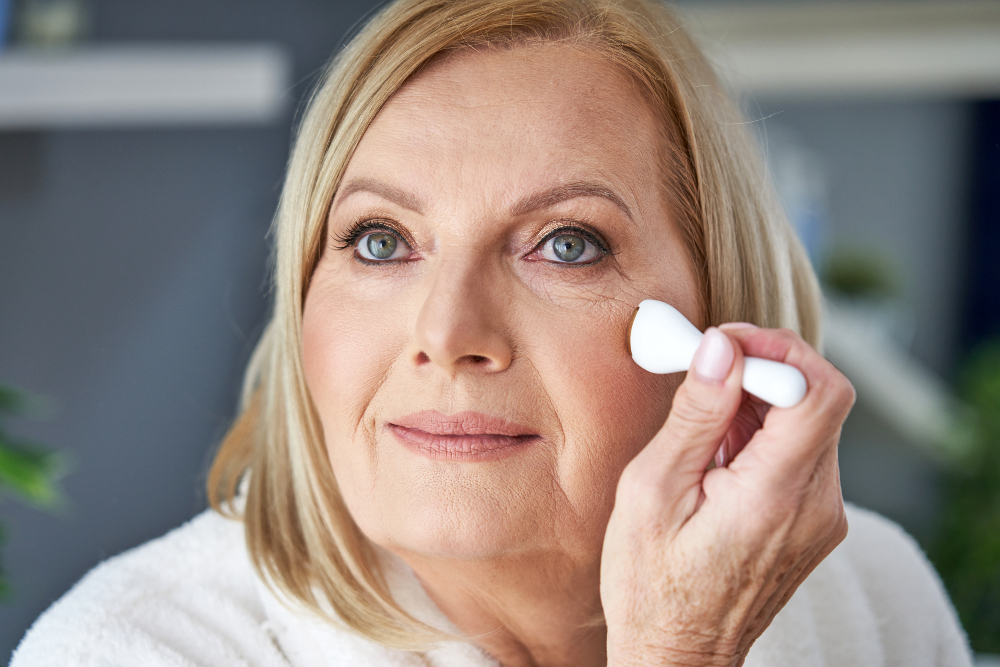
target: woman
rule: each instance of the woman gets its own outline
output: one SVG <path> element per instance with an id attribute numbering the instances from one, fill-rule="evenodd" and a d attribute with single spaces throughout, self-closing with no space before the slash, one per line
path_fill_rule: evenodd
<path id="1" fill-rule="evenodd" d="M 934 574 L 906 536 L 876 517 L 852 509 L 849 539 L 836 462 L 838 431 L 854 399 L 849 382 L 817 353 L 819 301 L 815 278 L 764 182 L 750 141 L 707 64 L 666 9 L 648 0 L 403 0 L 381 12 L 340 54 L 312 100 L 299 132 L 276 224 L 275 311 L 246 375 L 245 406 L 218 453 L 209 481 L 212 510 L 164 538 L 101 566 L 37 622 L 12 664 L 275 665 L 738 665 L 968 665 L 964 636 Z M 645 297 L 670 302 L 707 333 L 687 375 L 649 375 L 630 360 L 625 343 L 632 310 Z M 799 367 L 810 387 L 802 404 L 773 410 L 740 389 L 744 355 L 767 357 Z"/>

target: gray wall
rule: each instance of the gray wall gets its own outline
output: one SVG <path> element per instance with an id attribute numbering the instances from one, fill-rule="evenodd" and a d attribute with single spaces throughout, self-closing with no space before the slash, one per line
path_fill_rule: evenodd
<path id="1" fill-rule="evenodd" d="M 79 132 L 42 136 L 37 148 L 43 152 L 44 182 L 34 196 L 0 202 L 0 318 L 0 378 L 54 398 L 58 412 L 52 421 L 16 423 L 16 432 L 70 453 L 74 466 L 64 485 L 70 503 L 62 515 L 52 516 L 6 502 L 1 515 L 9 537 L 1 555 L 14 589 L 13 604 L 0 605 L 0 651 L 10 651 L 28 622 L 98 560 L 156 535 L 192 515 L 202 504 L 199 480 L 207 453 L 233 411 L 235 389 L 247 349 L 266 306 L 262 288 L 266 251 L 264 239 L 288 142 L 284 132 L 272 130 L 236 130 L 208 132 Z"/>
<path id="2" fill-rule="evenodd" d="M 268 40 L 283 44 L 292 54 L 296 74 L 286 116 L 272 127 L 85 131 L 0 135 L 0 379 L 52 397 L 58 406 L 54 418 L 43 422 L 18 421 L 10 430 L 68 453 L 75 464 L 64 483 L 69 507 L 56 517 L 7 501 L 0 508 L 7 538 L 0 555 L 14 589 L 12 600 L 0 604 L 0 662 L 4 662 L 32 620 L 97 562 L 180 524 L 204 507 L 203 476 L 211 452 L 232 417 L 243 366 L 265 315 L 266 232 L 273 214 L 287 156 L 293 112 L 317 71 L 373 2 L 231 0 L 93 0 L 93 40 Z"/>

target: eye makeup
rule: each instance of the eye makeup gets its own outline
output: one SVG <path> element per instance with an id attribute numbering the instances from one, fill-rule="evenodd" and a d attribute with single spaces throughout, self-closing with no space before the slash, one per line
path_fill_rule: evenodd
<path id="1" fill-rule="evenodd" d="M 579 227 L 560 227 L 549 232 L 534 248 L 525 258 L 534 261 L 544 261 L 565 266 L 593 266 L 611 254 L 604 240 Z M 575 261 L 583 257 L 585 261 Z"/>
<path id="2" fill-rule="evenodd" d="M 527 256 L 527 259 L 543 251 L 549 243 L 554 241 L 558 244 L 565 237 L 576 237 L 590 244 L 597 251 L 597 257 L 582 262 L 553 260 L 546 258 L 540 258 L 557 264 L 569 266 L 591 266 L 601 261 L 606 257 L 613 254 L 607 243 L 600 235 L 593 232 L 576 224 L 567 225 L 565 220 L 561 220 L 562 225 L 547 231 L 541 241 L 539 241 Z M 581 249 L 579 255 L 585 254 L 587 250 Z M 559 255 L 558 249 L 555 254 Z"/>
<path id="3" fill-rule="evenodd" d="M 605 238 L 588 224 L 574 219 L 560 219 L 551 221 L 535 234 L 543 236 L 521 258 L 531 261 L 542 261 L 562 266 L 586 267 L 596 265 L 614 253 Z M 390 264 L 405 260 L 402 258 L 368 258 L 359 248 L 358 244 L 371 234 L 383 233 L 394 237 L 412 251 L 415 244 L 412 236 L 398 221 L 385 217 L 365 217 L 355 222 L 343 232 L 332 235 L 330 243 L 337 250 L 355 249 L 355 259 L 366 264 Z M 568 253 L 574 259 L 567 259 L 566 244 L 571 248 L 574 243 L 582 246 L 579 253 Z M 552 252 L 548 245 L 558 246 L 562 242 L 563 252 Z M 595 255 L 583 261 L 573 261 L 579 256 Z"/>
<path id="4" fill-rule="evenodd" d="M 380 231 L 386 232 L 396 236 L 410 247 L 414 245 L 412 236 L 400 225 L 396 221 L 386 218 L 366 218 L 356 222 L 345 231 L 334 236 L 332 240 L 336 245 L 334 247 L 339 250 L 344 250 L 354 247 L 358 240 L 367 233 Z"/>
<path id="5" fill-rule="evenodd" d="M 551 219 L 536 233 L 543 238 L 537 245 L 545 242 L 553 236 L 563 233 L 572 233 L 580 235 L 595 244 L 596 247 L 609 254 L 614 254 L 609 243 L 601 232 L 592 224 L 578 218 L 560 218 Z"/>

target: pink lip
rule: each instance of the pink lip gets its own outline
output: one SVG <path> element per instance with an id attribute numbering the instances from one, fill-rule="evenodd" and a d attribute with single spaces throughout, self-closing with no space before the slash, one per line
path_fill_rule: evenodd
<path id="1" fill-rule="evenodd" d="M 423 411 L 394 420 L 386 426 L 407 448 L 430 458 L 449 460 L 483 460 L 494 459 L 524 447 L 538 439 L 539 435 L 527 427 L 499 418 L 476 412 L 464 412 L 453 415 L 445 415 L 436 411 Z"/>

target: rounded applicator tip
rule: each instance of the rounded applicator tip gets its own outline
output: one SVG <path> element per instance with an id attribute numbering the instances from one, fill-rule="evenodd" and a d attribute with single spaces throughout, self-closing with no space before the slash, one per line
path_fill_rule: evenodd
<path id="1" fill-rule="evenodd" d="M 632 359 L 642 368 L 650 372 L 661 374 L 671 373 L 685 370 L 689 367 L 702 335 L 681 313 L 667 303 L 647 299 L 641 302 L 633 317 L 629 333 L 629 348 Z"/>
<path id="2" fill-rule="evenodd" d="M 631 347 L 631 343 L 632 329 L 640 309 L 637 305 L 634 309 L 630 317 L 626 334 L 626 348 L 629 356 L 633 355 Z"/>

